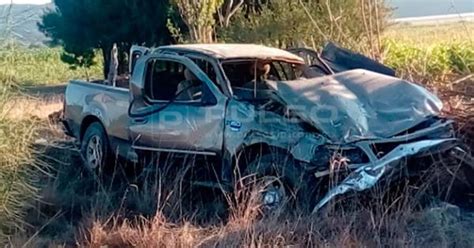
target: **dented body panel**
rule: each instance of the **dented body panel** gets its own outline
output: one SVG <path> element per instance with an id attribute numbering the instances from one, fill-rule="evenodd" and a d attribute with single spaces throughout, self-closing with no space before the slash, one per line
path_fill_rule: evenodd
<path id="1" fill-rule="evenodd" d="M 364 139 L 384 139 L 389 138 L 417 125 L 431 116 L 439 115 L 442 105 L 441 101 L 422 87 L 400 79 L 364 70 L 358 69 L 323 77 L 296 81 L 276 82 L 269 82 L 290 108 L 297 112 L 304 119 L 320 129 L 335 142 L 346 143 Z"/>
<path id="2" fill-rule="evenodd" d="M 290 121 L 286 118 L 277 114 L 263 110 L 257 110 L 255 106 L 232 99 L 228 104 L 226 120 L 227 125 L 224 134 L 225 145 L 224 148 L 231 154 L 235 156 L 246 147 L 258 144 L 262 144 L 288 151 L 295 159 L 309 163 L 313 156 L 311 151 L 314 151 L 319 146 L 326 144 L 326 139 L 320 135 L 306 132 L 296 121 Z M 231 126 L 236 123 L 235 127 Z"/>

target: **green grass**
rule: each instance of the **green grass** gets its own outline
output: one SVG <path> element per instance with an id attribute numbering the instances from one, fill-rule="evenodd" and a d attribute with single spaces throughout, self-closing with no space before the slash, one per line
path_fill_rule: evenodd
<path id="1" fill-rule="evenodd" d="M 0 84 L 11 83 L 22 85 L 37 85 L 58 84 L 65 83 L 72 79 L 86 79 L 86 71 L 81 68 L 75 70 L 71 69 L 69 65 L 62 62 L 60 58 L 62 51 L 58 48 L 34 48 L 30 49 L 13 47 L 14 48 L 4 48 L 0 50 Z M 96 65 L 88 69 L 88 73 L 91 78 L 102 78 L 102 59 L 99 57 Z"/>
<path id="2" fill-rule="evenodd" d="M 386 32 L 384 36 L 384 63 L 393 68 L 397 69 L 398 73 L 403 77 L 412 77 L 425 80 L 429 82 L 442 82 L 446 83 L 450 78 L 474 73 L 474 23 L 460 23 L 455 23 L 440 25 L 398 25 L 390 27 Z"/>
<path id="3" fill-rule="evenodd" d="M 450 42 L 428 45 L 419 45 L 407 42 L 402 42 L 391 39 L 385 41 L 384 47 L 386 52 L 384 62 L 389 66 L 397 69 L 398 73 L 403 77 L 414 76 L 418 78 L 423 78 L 433 82 L 442 82 L 454 76 L 467 75 L 474 72 L 474 43 L 468 42 Z"/>

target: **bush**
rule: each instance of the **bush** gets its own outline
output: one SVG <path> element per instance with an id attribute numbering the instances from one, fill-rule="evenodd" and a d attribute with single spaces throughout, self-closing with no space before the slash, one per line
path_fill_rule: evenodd
<path id="1" fill-rule="evenodd" d="M 386 18 L 390 11 L 385 6 L 383 2 L 346 0 L 334 1 L 275 0 L 263 5 L 260 11 L 247 13 L 243 10 L 234 17 L 229 27 L 220 29 L 218 33 L 219 38 L 227 42 L 245 42 L 265 44 L 285 48 L 298 46 L 321 47 L 328 41 L 332 41 L 349 48 L 364 52 L 369 48 L 376 52 L 378 48 L 378 37 L 386 25 Z"/>

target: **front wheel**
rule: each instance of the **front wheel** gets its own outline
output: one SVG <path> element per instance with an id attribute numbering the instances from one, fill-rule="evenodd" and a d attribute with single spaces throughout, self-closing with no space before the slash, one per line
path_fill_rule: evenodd
<path id="1" fill-rule="evenodd" d="M 97 122 L 90 125 L 87 129 L 83 137 L 81 144 L 81 154 L 84 161 L 84 165 L 88 170 L 96 172 L 102 171 L 106 167 L 109 160 L 110 153 L 109 144 L 106 132 L 101 124 Z"/>
<path id="2" fill-rule="evenodd" d="M 258 193 L 257 200 L 262 212 L 271 214 L 280 212 L 283 210 L 288 208 L 288 205 L 293 205 L 296 203 L 299 185 L 301 182 L 301 173 L 298 173 L 297 163 L 291 156 L 283 154 L 266 154 L 258 157 L 251 162 L 250 162 L 245 171 L 244 181 L 247 181 L 246 185 L 253 185 L 258 187 Z M 253 183 L 248 183 L 249 179 Z"/>

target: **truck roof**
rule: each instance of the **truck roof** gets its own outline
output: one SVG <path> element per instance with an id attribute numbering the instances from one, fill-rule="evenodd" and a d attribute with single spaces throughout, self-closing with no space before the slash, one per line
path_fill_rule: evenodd
<path id="1" fill-rule="evenodd" d="M 170 50 L 175 51 L 179 50 L 187 52 L 197 52 L 220 59 L 254 58 L 261 59 L 276 59 L 298 63 L 304 63 L 304 60 L 300 57 L 291 53 L 281 49 L 273 48 L 261 45 L 249 44 L 194 44 L 176 45 L 162 46 L 157 50 Z"/>

